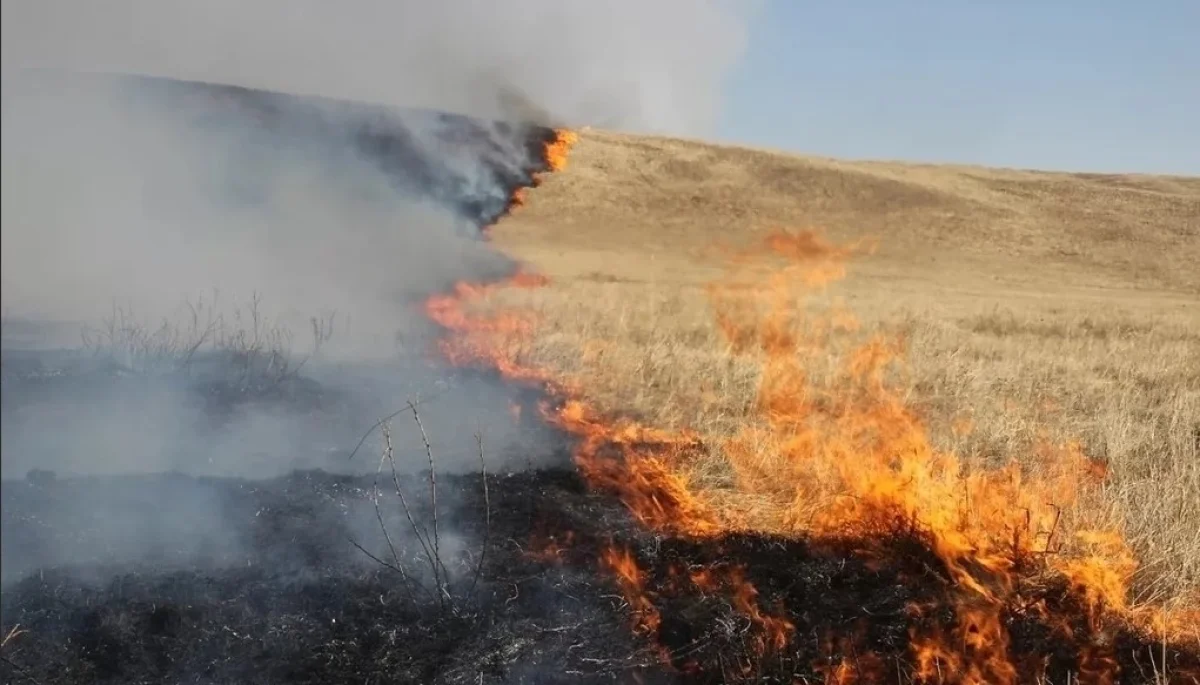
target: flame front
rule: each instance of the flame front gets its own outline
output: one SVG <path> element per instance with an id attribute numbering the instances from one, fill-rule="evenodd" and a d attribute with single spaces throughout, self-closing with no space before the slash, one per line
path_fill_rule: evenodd
<path id="1" fill-rule="evenodd" d="M 560 171 L 566 168 L 569 150 L 578 142 L 578 135 L 574 131 L 566 130 L 555 130 L 553 139 L 547 144 L 544 157 L 550 172 Z"/>
<path id="2" fill-rule="evenodd" d="M 728 274 L 707 288 L 714 316 L 731 354 L 754 362 L 760 371 L 753 415 L 735 434 L 720 436 L 664 431 L 602 412 L 586 400 L 586 388 L 568 374 L 533 364 L 526 351 L 542 323 L 532 312 L 508 309 L 485 312 L 479 306 L 502 288 L 543 286 L 546 279 L 522 272 L 503 284 L 465 285 L 427 302 L 428 314 L 450 332 L 441 350 L 455 364 L 484 364 L 509 379 L 543 385 L 552 399 L 541 408 L 544 418 L 577 438 L 573 459 L 592 486 L 616 494 L 643 527 L 699 541 L 739 528 L 837 542 L 865 558 L 887 562 L 895 536 L 912 536 L 933 554 L 953 581 L 953 591 L 936 607 L 912 607 L 913 616 L 951 615 L 950 621 L 923 621 L 910 632 L 913 682 L 1014 683 L 1038 665 L 1014 663 L 1007 626 L 1013 613 L 1036 612 L 1065 636 L 1077 628 L 1033 600 L 1035 588 L 1062 581 L 1085 607 L 1093 636 L 1116 622 L 1152 627 L 1165 638 L 1195 625 L 1196 612 L 1150 613 L 1129 607 L 1129 582 L 1138 565 L 1118 531 L 1091 530 L 1063 514 L 1103 482 L 1105 466 L 1090 459 L 1078 443 L 1043 444 L 1035 456 L 1041 468 L 1031 471 L 1014 460 L 999 470 L 973 469 L 956 455 L 936 448 L 919 414 L 892 381 L 904 354 L 903 341 L 875 335 L 855 345 L 832 374 L 819 382 L 809 373 L 819 360 L 829 358 L 836 340 L 853 340 L 861 326 L 842 306 L 816 316 L 799 305 L 807 295 L 844 275 L 846 259 L 871 248 L 865 244 L 836 246 L 814 232 L 787 233 L 773 232 L 757 248 L 734 256 Z M 755 586 L 738 569 L 708 569 L 689 573 L 692 591 L 728 593 L 730 603 L 756 627 L 758 654 L 784 649 L 795 637 L 792 622 L 761 608 Z M 662 622 L 634 556 L 626 549 L 608 548 L 601 559 L 632 607 L 640 631 L 653 635 Z M 704 450 L 720 452 L 733 476 L 733 486 L 700 488 L 690 481 L 683 466 Z M 1079 671 L 1099 683 L 1116 678 L 1116 663 L 1105 650 L 1081 648 Z M 823 667 L 828 682 L 871 682 L 882 667 L 865 670 L 859 664 Z M 563 131 L 546 145 L 547 168 L 562 170 L 576 135 Z M 778 265 L 765 280 L 742 266 L 765 262 Z"/>

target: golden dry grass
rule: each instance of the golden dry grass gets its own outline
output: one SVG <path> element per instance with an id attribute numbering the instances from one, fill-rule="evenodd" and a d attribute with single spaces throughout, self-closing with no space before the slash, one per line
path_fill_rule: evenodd
<path id="1" fill-rule="evenodd" d="M 883 331 L 906 340 L 904 391 L 929 425 L 936 444 L 984 467 L 1015 459 L 1031 462 L 1037 440 L 1080 438 L 1088 454 L 1108 460 L 1111 477 L 1081 515 L 1123 527 L 1142 564 L 1135 581 L 1136 601 L 1194 601 L 1200 588 L 1200 267 L 1200 178 L 1068 174 L 890 163 L 852 163 L 585 130 L 565 171 L 550 176 L 494 233 L 497 246 L 552 278 L 549 288 L 500 292 L 490 306 L 533 308 L 543 320 L 534 341 L 513 341 L 524 360 L 579 378 L 594 404 L 666 428 L 689 427 L 717 440 L 732 435 L 752 413 L 761 365 L 731 354 L 716 325 L 704 285 L 720 276 L 728 256 L 722 245 L 746 245 L 770 229 L 820 227 L 835 241 L 873 236 L 879 246 L 872 254 L 850 263 L 848 278 L 830 288 L 829 295 L 843 299 L 868 331 Z M 689 473 L 700 484 L 718 488 L 726 470 L 717 453 Z M 836 346 L 813 362 L 817 368 L 838 358 Z M 817 384 L 827 369 L 813 368 Z"/>

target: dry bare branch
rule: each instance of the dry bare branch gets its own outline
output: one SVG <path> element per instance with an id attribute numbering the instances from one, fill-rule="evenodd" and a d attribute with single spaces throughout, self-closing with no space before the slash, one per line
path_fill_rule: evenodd
<path id="1" fill-rule="evenodd" d="M 486 465 L 484 454 L 482 434 L 476 433 L 476 439 L 480 464 L 480 470 L 485 507 L 485 529 L 484 538 L 481 545 L 479 558 L 467 596 L 473 596 L 484 565 L 491 534 L 490 499 L 488 487 Z"/>

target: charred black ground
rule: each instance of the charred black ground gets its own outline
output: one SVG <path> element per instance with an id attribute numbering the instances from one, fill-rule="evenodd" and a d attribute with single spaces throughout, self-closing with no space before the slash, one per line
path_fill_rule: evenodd
<path id="1" fill-rule="evenodd" d="M 466 534 L 445 607 L 418 587 L 410 591 L 397 572 L 359 552 L 350 540 L 364 542 L 353 512 L 370 509 L 376 479 L 306 471 L 270 481 L 204 480 L 171 475 L 14 482 L 3 484 L 4 545 L 36 550 L 36 542 L 83 540 L 94 534 L 86 521 L 63 519 L 55 502 L 82 497 L 112 511 L 138 510 L 140 500 L 164 489 L 222 500 L 230 530 L 244 543 L 242 556 L 183 566 L 170 562 L 174 550 L 163 548 L 161 562 L 130 568 L 105 567 L 83 558 L 78 565 L 40 570 L 4 590 L 2 602 L 3 626 L 27 630 L 4 649 L 5 681 L 58 682 L 352 683 L 603 682 L 822 682 L 823 672 L 843 662 L 879 669 L 884 682 L 903 682 L 910 672 L 908 631 L 951 616 L 912 617 L 908 605 L 935 602 L 953 587 L 937 562 L 914 541 L 896 540 L 899 564 L 874 568 L 825 544 L 818 549 L 803 541 L 739 535 L 702 543 L 645 534 L 607 497 L 592 493 L 567 469 L 489 476 L 487 501 L 480 475 L 440 478 L 442 523 Z M 757 657 L 753 622 L 732 607 L 726 594 L 687 587 L 679 573 L 740 567 L 760 591 L 759 602 L 795 623 L 796 633 L 784 650 Z M 646 572 L 647 590 L 664 621 L 656 635 L 635 635 L 628 605 L 596 560 L 613 545 L 631 549 Z M 1050 682 L 1068 682 L 1068 674 L 1079 671 L 1079 643 L 1054 636 L 1030 617 L 1010 616 L 1014 655 L 1031 663 L 1048 657 Z M 1163 648 L 1120 633 L 1106 636 L 1122 669 L 1113 682 L 1153 682 L 1151 663 L 1162 664 Z M 420 526 L 431 522 L 426 480 L 411 476 L 401 480 Z M 397 536 L 402 535 L 398 501 L 386 477 L 381 503 Z M 1196 656 L 1167 649 L 1168 664 L 1177 676 L 1200 666 Z M 409 572 L 421 569 L 420 547 L 408 544 L 400 556 Z M 51 560 L 34 552 L 25 560 L 30 569 Z M 671 665 L 662 664 L 658 644 L 669 649 Z M 478 580 L 473 573 L 481 551 L 486 553 Z M 549 541 L 571 541 L 548 553 Z"/>

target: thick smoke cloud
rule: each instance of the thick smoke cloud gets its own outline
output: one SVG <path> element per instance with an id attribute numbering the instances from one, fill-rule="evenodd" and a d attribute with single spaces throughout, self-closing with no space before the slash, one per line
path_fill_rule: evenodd
<path id="1" fill-rule="evenodd" d="M 508 3 L 489 0 L 273 0 L 188 2 L 184 0 L 120 0 L 93 4 L 62 0 L 12 0 L 3 5 L 3 61 L 5 69 L 34 66 L 150 74 L 410 107 L 426 107 L 489 117 L 514 108 L 540 112 L 569 125 L 595 125 L 692 135 L 704 134 L 715 121 L 724 80 L 743 49 L 746 23 L 760 3 L 754 0 L 517 0 Z"/>
<path id="2" fill-rule="evenodd" d="M 442 473 L 479 469 L 474 432 L 484 435 L 491 471 L 513 469 L 555 458 L 552 443 L 534 427 L 515 425 L 509 412 L 512 390 L 483 378 L 457 375 L 426 357 L 437 334 L 418 309 L 426 296 L 460 279 L 490 278 L 507 272 L 512 265 L 475 238 L 473 221 L 504 206 L 509 179 L 527 173 L 526 129 L 420 112 L 390 112 L 338 103 L 165 81 L 19 71 L 4 80 L 2 288 L 5 310 L 1 434 L 7 512 L 21 512 L 19 496 L 55 498 L 58 528 L 75 532 L 65 537 L 6 535 L 0 577 L 18 579 L 37 564 L 120 564 L 139 561 L 191 565 L 232 563 L 254 546 L 238 529 L 253 512 L 235 511 L 217 494 L 226 488 L 182 476 L 96 487 L 91 499 L 35 484 L 52 476 L 165 473 L 259 479 L 280 476 L 296 469 L 365 472 L 378 465 L 378 440 L 371 440 L 352 462 L 347 455 L 368 425 L 411 399 L 417 400 Z M 428 459 L 410 417 L 395 422 L 396 459 L 402 472 L 417 471 Z M 372 510 L 356 511 L 328 519 L 370 548 L 380 544 Z M 222 335 L 245 335 L 224 347 L 209 345 L 183 365 L 188 346 L 215 316 Z M 277 343 L 298 374 L 264 371 Z M 307 327 L 312 317 L 328 322 L 331 334 L 319 351 Z M 261 336 L 267 344 L 250 367 L 239 353 Z M 81 345 L 80 327 L 87 327 L 98 350 L 59 350 Z M 113 307 L 119 311 L 116 344 L 104 338 Z M 120 336 L 124 327 L 148 334 L 150 342 Z M 168 321 L 166 340 L 155 333 L 162 320 Z"/>
<path id="3" fill-rule="evenodd" d="M 314 150 L 302 131 L 293 142 L 280 135 L 268 142 L 245 130 L 198 128 L 186 101 L 163 104 L 144 94 L 68 83 L 52 89 L 26 83 L 19 70 L 34 68 L 143 74 L 505 119 L 524 118 L 552 124 L 590 124 L 700 134 L 714 121 L 724 77 L 741 50 L 745 21 L 756 4 L 719 0 L 564 2 L 558 0 L 337 2 L 318 0 L 192 2 L 152 0 L 82 3 L 53 0 L 19 0 L 3 3 L 4 139 L 4 302 L 8 315 L 29 306 L 70 318 L 91 315 L 118 299 L 155 296 L 154 313 L 204 289 L 220 288 L 244 298 L 255 286 L 286 310 L 285 295 L 306 305 L 303 318 L 362 297 L 363 281 L 421 283 L 461 258 L 457 249 L 428 249 L 446 231 L 397 231 L 397 224 L 447 222 L 409 201 L 403 214 L 386 205 L 359 201 L 385 192 L 386 181 L 340 161 L 311 163 L 331 150 Z M 271 196 L 269 219 L 249 211 L 230 212 L 240 195 Z M 398 270 L 389 259 L 419 249 L 425 257 Z M 411 136 L 420 143 L 431 138 L 418 128 Z M 368 305 L 358 325 L 373 317 Z"/>
<path id="4" fill-rule="evenodd" d="M 7 313 L 52 312 L 59 318 L 84 319 L 108 310 L 113 302 L 127 304 L 152 324 L 191 298 L 225 296 L 246 305 L 253 292 L 261 293 L 276 317 L 289 315 L 302 328 L 309 317 L 339 312 L 362 329 L 376 323 L 391 331 L 397 318 L 396 306 L 459 279 L 497 269 L 496 258 L 480 245 L 465 240 L 457 218 L 417 191 L 396 188 L 388 172 L 351 145 L 366 124 L 335 106 L 272 98 L 258 110 L 253 95 L 198 89 L 161 82 L 57 74 L 21 73 L 5 80 L 3 188 L 3 291 Z M 414 114 L 393 128 L 420 141 L 401 152 L 415 163 L 452 163 L 449 146 L 441 146 Z M 468 158 L 458 167 L 477 194 L 503 195 L 478 158 Z"/>
<path id="5" fill-rule="evenodd" d="M 183 470 L 217 475 L 268 476 L 297 467 L 346 468 L 335 457 L 363 426 L 405 400 L 445 394 L 439 372 L 424 363 L 437 333 L 419 312 L 424 298 L 460 279 L 491 278 L 512 267 L 467 233 L 472 229 L 450 196 L 503 203 L 505 191 L 486 152 L 519 164 L 516 137 L 488 128 L 466 129 L 486 136 L 486 150 L 457 160 L 438 136 L 438 118 L 409 112 L 402 120 L 337 105 L 153 81 L 24 73 L 5 81 L 1 278 L 5 314 L 6 382 L 3 418 L 4 476 L 39 467 L 77 473 Z M 443 465 L 474 464 L 467 420 L 479 421 L 503 445 L 516 438 L 502 388 L 477 382 L 427 409 L 438 435 L 459 437 Z M 72 358 L 67 380 L 26 382 L 33 368 L 11 350 L 21 331 L 47 330 L 52 322 L 59 336 L 28 334 L 24 347 L 78 347 L 82 330 L 119 372 L 116 378 L 92 358 Z M 180 360 L 207 335 L 201 353 L 212 353 L 217 337 L 226 341 L 218 357 L 226 358 L 258 345 L 254 369 L 197 355 L 179 374 Z M 288 400 L 247 404 L 240 396 L 260 394 L 263 376 Z M 291 368 L 305 362 L 304 374 L 259 373 L 277 351 Z M 214 427 L 206 413 L 213 403 L 240 409 Z M 318 352 L 313 319 L 329 334 Z"/>
<path id="6" fill-rule="evenodd" d="M 372 471 L 379 458 L 375 441 L 351 464 L 344 454 L 370 422 L 412 398 L 425 398 L 421 413 L 438 451 L 438 469 L 463 471 L 477 468 L 473 432 L 484 432 L 493 471 L 549 460 L 547 436 L 511 420 L 511 389 L 430 365 L 425 355 L 436 333 L 417 309 L 424 298 L 459 279 L 490 279 L 513 266 L 474 238 L 472 222 L 498 212 L 514 179 L 528 173 L 527 131 L 487 120 L 703 134 L 716 117 L 723 78 L 740 51 L 747 4 L 701 0 L 613 1 L 237 2 L 17 0 L 3 3 L 3 180 L 0 291 L 4 312 L 3 478 L 19 478 L 34 468 L 81 474 L 168 472 L 258 478 L 302 468 Z M 106 318 L 151 335 L 165 319 L 180 336 L 168 357 L 188 348 L 190 327 L 210 316 L 254 339 L 284 331 L 291 364 L 307 361 L 302 375 L 289 375 L 270 401 L 245 401 L 246 383 L 230 376 L 226 357 L 198 358 L 182 373 L 137 373 L 153 361 L 130 345 L 108 345 L 111 366 L 70 354 L 66 367 L 39 347 L 78 347 L 83 326 L 102 338 Z M 227 535 L 226 506 L 184 479 L 163 481 L 150 502 L 121 507 L 64 501 L 59 513 L 95 525 L 91 550 L 131 561 L 186 530 L 196 538 L 187 558 L 222 559 L 241 546 Z M 140 74 L 406 108 L 403 113 L 162 80 L 83 76 L 83 72 Z M 397 460 L 407 471 L 422 468 L 425 457 L 414 429 L 397 419 Z M 78 542 L 67 541 L 36 558 L 82 559 Z M 313 319 L 328 323 L 331 335 L 319 350 L 308 326 Z M 473 123 L 413 108 L 471 114 Z M 21 555 L 6 544 L 5 559 Z"/>

